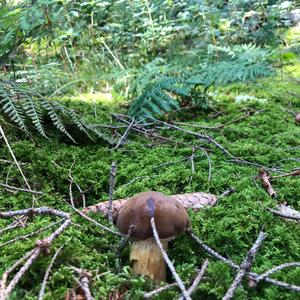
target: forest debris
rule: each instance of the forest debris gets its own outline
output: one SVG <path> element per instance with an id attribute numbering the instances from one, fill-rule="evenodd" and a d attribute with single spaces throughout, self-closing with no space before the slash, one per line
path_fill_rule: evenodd
<path id="1" fill-rule="evenodd" d="M 155 296 L 164 291 L 168 289 L 173 287 L 177 287 L 178 286 L 177 282 L 173 282 L 175 283 L 167 284 L 154 290 L 150 292 L 144 293 L 143 297 L 144 299 L 148 299 Z"/>
<path id="2" fill-rule="evenodd" d="M 199 272 L 193 282 L 189 289 L 187 291 L 188 295 L 191 295 L 193 292 L 197 287 L 203 278 L 204 274 L 205 271 L 208 266 L 208 259 L 206 259 L 203 264 Z M 177 300 L 185 300 L 183 299 L 185 298 L 181 297 Z"/>
<path id="3" fill-rule="evenodd" d="M 261 246 L 263 241 L 266 237 L 265 233 L 261 231 L 258 237 L 255 242 L 251 248 L 248 252 L 245 259 L 243 261 L 240 266 L 240 268 L 235 278 L 225 295 L 222 299 L 227 300 L 231 299 L 234 295 L 236 289 L 240 284 L 245 275 L 249 272 L 251 268 L 254 261 L 254 258 L 257 252 Z"/>
<path id="4" fill-rule="evenodd" d="M 39 195 L 43 195 L 44 193 L 40 191 L 31 190 L 31 189 L 20 188 L 6 184 L 2 183 L 0 183 L 0 186 L 6 189 L 13 191 L 23 192 L 35 194 Z"/>
<path id="5" fill-rule="evenodd" d="M 233 268 L 238 270 L 241 268 L 231 260 L 226 258 L 204 243 L 191 231 L 190 231 L 186 233 L 188 233 L 200 246 L 203 249 L 214 257 L 222 261 Z M 300 286 L 298 286 L 284 282 L 273 279 L 268 277 L 265 277 L 261 279 L 261 280 L 289 290 L 294 290 L 292 291 L 300 292 Z M 256 286 L 257 282 L 257 279 L 260 275 L 254 272 L 250 272 L 248 273 L 249 277 L 249 280 L 251 280 L 251 286 Z"/>
<path id="6" fill-rule="evenodd" d="M 199 210 L 206 206 L 214 206 L 217 201 L 217 196 L 210 194 L 202 192 L 194 192 L 196 193 L 178 194 L 169 196 L 179 201 L 187 210 L 189 208 L 195 211 Z M 82 210 L 83 213 L 94 212 L 94 213 L 99 212 L 108 218 L 108 211 L 107 207 L 108 205 L 108 201 L 104 201 L 106 202 L 101 202 L 95 205 L 89 206 Z M 132 198 L 126 198 L 124 199 L 114 200 L 112 203 L 112 208 L 113 220 L 116 221 L 120 210 L 125 203 Z"/>
<path id="7" fill-rule="evenodd" d="M 117 168 L 117 162 L 115 161 L 113 161 L 111 165 L 111 167 L 109 179 L 109 193 L 108 210 L 108 218 L 110 222 L 113 222 L 112 203 L 113 201 L 113 196 L 115 184 L 115 180 Z"/>
<path id="8" fill-rule="evenodd" d="M 42 253 L 48 255 L 50 251 L 49 249 L 52 243 L 67 227 L 71 225 L 71 221 L 69 213 L 46 207 L 41 207 L 39 208 L 32 208 L 14 211 L 0 212 L 0 218 L 8 218 L 21 215 L 32 216 L 35 214 L 39 214 L 43 215 L 48 214 L 60 217 L 64 220 L 63 224 L 58 228 L 49 236 L 41 240 L 37 240 L 35 248 L 27 253 L 24 257 L 19 260 L 10 268 L 3 274 L 0 283 L 0 300 L 4 300 L 7 299 L 14 288 L 33 263 Z M 15 275 L 10 282 L 6 288 L 6 281 L 9 274 L 24 260 L 26 260 L 24 264 Z"/>
<path id="9" fill-rule="evenodd" d="M 59 247 L 55 254 L 53 256 L 49 265 L 46 270 L 44 277 L 39 294 L 38 299 L 39 300 L 43 300 L 45 292 L 46 286 L 47 281 L 49 277 L 51 269 L 57 257 L 60 253 L 63 247 L 63 245 L 60 247 Z"/>
<path id="10" fill-rule="evenodd" d="M 120 145 L 124 143 L 126 138 L 127 138 L 128 135 L 131 128 L 134 124 L 135 123 L 135 119 L 133 117 L 132 121 L 127 127 L 124 133 L 121 137 L 118 142 L 114 148 L 114 150 L 118 149 Z"/>
<path id="11" fill-rule="evenodd" d="M 296 176 L 300 175 L 300 169 L 296 169 L 298 170 L 295 170 L 291 172 L 282 174 L 275 176 L 271 176 L 270 178 L 271 180 L 283 177 L 292 176 Z"/>
<path id="12" fill-rule="evenodd" d="M 275 207 L 277 208 L 276 210 L 269 208 L 267 209 L 275 215 L 277 215 L 286 219 L 295 220 L 299 222 L 300 220 L 300 212 L 299 212 L 296 210 L 295 210 L 289 206 L 288 206 L 285 204 L 280 204 Z"/>
<path id="13" fill-rule="evenodd" d="M 156 227 L 154 219 L 154 214 L 153 214 L 150 220 L 151 225 L 153 232 L 154 237 L 157 244 L 161 252 L 164 259 L 168 266 L 178 285 L 181 290 L 183 295 L 186 300 L 191 300 L 191 299 L 181 279 L 177 273 L 173 264 L 169 258 L 160 240 Z"/>
<path id="14" fill-rule="evenodd" d="M 292 262 L 288 263 L 282 264 L 281 265 L 274 267 L 271 269 L 265 272 L 256 278 L 257 282 L 258 282 L 272 274 L 285 268 L 294 267 L 300 267 L 300 262 Z"/>
<path id="15" fill-rule="evenodd" d="M 84 296 L 83 300 L 92 300 L 94 299 L 92 295 L 89 287 L 90 285 L 90 281 L 91 275 L 88 271 L 74 267 L 71 267 L 72 269 L 80 275 L 79 284 L 80 288 L 83 292 Z M 69 299 L 71 300 L 71 298 Z"/>
<path id="16" fill-rule="evenodd" d="M 268 172 L 263 168 L 262 167 L 259 171 L 259 173 L 258 178 L 262 180 L 263 185 L 267 191 L 269 195 L 273 198 L 277 197 L 276 196 L 276 193 L 272 186 L 270 182 L 270 178 L 271 178 Z"/>
<path id="17" fill-rule="evenodd" d="M 19 163 L 16 158 L 12 149 L 8 141 L 1 125 L 0 126 L 0 136 L 3 137 L 5 143 L 16 165 L 26 185 L 28 189 L 28 190 L 32 191 L 32 190 L 21 168 Z M 32 200 L 33 200 L 32 204 L 34 205 L 36 201 L 36 199 L 33 192 L 32 196 Z"/>

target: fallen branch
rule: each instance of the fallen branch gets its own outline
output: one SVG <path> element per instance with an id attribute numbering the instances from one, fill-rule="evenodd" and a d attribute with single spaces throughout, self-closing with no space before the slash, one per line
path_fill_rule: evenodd
<path id="1" fill-rule="evenodd" d="M 226 264 L 235 269 L 239 270 L 239 266 L 236 264 L 231 260 L 224 257 L 198 239 L 192 232 L 187 232 L 194 240 L 198 242 L 198 243 L 201 247 L 203 249 L 208 253 L 214 257 L 222 261 Z M 298 286 L 290 284 L 267 277 L 266 277 L 262 279 L 264 281 L 275 285 L 286 289 L 296 291 L 296 292 L 300 292 L 300 286 Z M 258 274 L 253 272 L 249 272 L 248 274 L 252 282 L 253 287 L 254 286 L 256 285 L 257 279 L 260 275 Z"/>
<path id="2" fill-rule="evenodd" d="M 113 200 L 113 196 L 115 184 L 115 178 L 116 176 L 117 164 L 115 160 L 113 163 L 112 161 L 111 167 L 109 179 L 109 194 L 108 211 L 108 218 L 111 223 L 113 222 L 112 205 Z"/>
<path id="3" fill-rule="evenodd" d="M 269 195 L 273 198 L 277 197 L 276 196 L 276 193 L 272 186 L 270 182 L 270 178 L 271 178 L 268 173 L 265 169 L 261 168 L 259 171 L 259 173 L 258 178 L 262 180 L 263 185 L 267 191 Z"/>
<path id="4" fill-rule="evenodd" d="M 178 287 L 178 286 L 177 282 L 173 282 L 175 283 L 168 284 L 164 286 L 158 288 L 150 292 L 146 293 L 144 293 L 143 297 L 144 299 L 148 299 L 159 294 L 160 293 L 170 288 L 174 287 Z"/>
<path id="5" fill-rule="evenodd" d="M 287 173 L 278 175 L 276 176 L 271 176 L 270 178 L 271 180 L 283 177 L 292 176 L 296 176 L 300 175 L 300 169 L 297 169 L 297 170 Z"/>
<path id="6" fill-rule="evenodd" d="M 16 191 L 30 193 L 40 195 L 44 195 L 44 193 L 39 191 L 36 191 L 29 189 L 20 188 L 13 186 L 2 183 L 0 183 L 0 186 L 10 190 L 12 191 Z"/>
<path id="7" fill-rule="evenodd" d="M 281 270 L 285 268 L 294 267 L 300 267 L 300 262 L 291 262 L 289 263 L 281 264 L 281 265 L 274 267 L 271 269 L 258 276 L 256 279 L 257 283 L 264 279 L 270 275 Z"/>
<path id="8" fill-rule="evenodd" d="M 48 267 L 46 270 L 44 277 L 39 294 L 38 299 L 38 300 L 42 300 L 44 297 L 47 281 L 49 277 L 51 269 L 57 257 L 60 253 L 63 247 L 62 245 L 61 247 L 59 247 L 55 254 L 54 254 Z"/>
<path id="9" fill-rule="evenodd" d="M 7 139 L 3 130 L 2 126 L 0 124 L 0 133 L 3 138 L 6 145 L 17 167 L 28 189 L 32 191 L 32 190 L 20 166 L 20 165 L 17 160 Z M 33 206 L 36 200 L 36 199 L 33 193 L 32 195 L 33 203 L 32 202 Z"/>
<path id="10" fill-rule="evenodd" d="M 208 266 L 208 259 L 206 259 L 203 264 L 199 272 L 196 277 L 191 286 L 187 291 L 188 295 L 191 295 L 195 289 L 196 289 L 203 277 L 205 271 Z M 182 297 L 180 297 L 179 300 L 184 300 L 184 298 Z"/>
<path id="11" fill-rule="evenodd" d="M 176 271 L 174 266 L 168 256 L 165 250 L 164 249 L 157 232 L 155 223 L 154 218 L 154 216 L 152 216 L 150 220 L 151 226 L 153 231 L 153 235 L 158 246 L 161 252 L 163 257 L 169 268 L 183 294 L 185 299 L 187 300 L 191 300 L 191 299 L 182 281 Z"/>
<path id="12" fill-rule="evenodd" d="M 133 117 L 132 121 L 127 127 L 124 133 L 121 137 L 118 142 L 114 148 L 115 150 L 118 149 L 121 144 L 124 143 L 125 139 L 126 139 L 131 128 L 134 124 L 135 123 L 135 119 Z"/>
<path id="13" fill-rule="evenodd" d="M 293 220 L 300 221 L 300 212 L 297 211 L 293 209 L 288 206 L 282 204 L 277 206 L 277 210 L 269 208 L 267 209 L 275 215 L 279 216 L 283 218 Z"/>
<path id="14" fill-rule="evenodd" d="M 22 235 L 7 241 L 1 244 L 0 243 L 0 248 L 15 242 L 19 240 L 24 240 L 28 238 L 38 234 L 47 230 L 55 225 L 62 222 L 61 221 L 61 220 L 58 221 L 53 223 L 43 228 L 41 228 L 31 233 L 24 235 Z"/>
<path id="15" fill-rule="evenodd" d="M 46 207 L 41 207 L 39 208 L 32 208 L 21 210 L 5 212 L 0 212 L 0 218 L 8 218 L 20 215 L 32 216 L 35 214 L 39 214 L 43 215 L 47 214 L 57 216 L 64 219 L 63 224 L 58 228 L 49 236 L 41 240 L 36 240 L 36 247 L 31 251 L 26 254 L 23 258 L 18 261 L 8 270 L 3 274 L 1 281 L 0 300 L 4 300 L 7 299 L 14 288 L 33 263 L 40 255 L 42 253 L 49 254 L 49 249 L 52 243 L 71 223 L 70 215 L 68 213 L 54 209 Z M 9 273 L 11 273 L 25 258 L 26 260 L 24 264 L 15 275 L 12 279 L 7 287 L 5 288 L 7 278 Z"/>
<path id="16" fill-rule="evenodd" d="M 73 270 L 77 272 L 80 276 L 79 283 L 83 291 L 85 296 L 85 300 L 92 300 L 95 298 L 93 298 L 89 288 L 90 282 L 89 277 L 90 279 L 91 275 L 90 273 L 86 271 L 75 267 L 71 267 Z"/>
<path id="17" fill-rule="evenodd" d="M 254 258 L 257 252 L 261 246 L 263 241 L 264 240 L 266 235 L 261 231 L 253 246 L 251 248 L 247 254 L 246 257 L 240 266 L 240 268 L 234 280 L 225 295 L 222 299 L 227 300 L 231 299 L 234 295 L 235 291 L 240 284 L 242 280 L 245 276 L 250 270 L 254 261 Z"/>

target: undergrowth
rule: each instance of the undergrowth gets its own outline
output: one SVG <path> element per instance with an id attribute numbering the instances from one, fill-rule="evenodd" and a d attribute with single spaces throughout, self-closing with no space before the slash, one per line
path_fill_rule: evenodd
<path id="1" fill-rule="evenodd" d="M 255 179 L 257 168 L 233 163 L 214 147 L 209 153 L 212 163 L 212 178 L 208 183 L 208 163 L 205 155 L 195 158 L 196 171 L 190 184 L 191 168 L 190 161 L 164 166 L 159 165 L 191 156 L 191 148 L 166 144 L 154 145 L 158 142 L 130 134 L 126 145 L 114 151 L 107 146 L 90 143 L 82 145 L 69 145 L 61 139 L 54 138 L 49 142 L 39 137 L 30 140 L 12 134 L 11 125 L 3 124 L 14 152 L 33 189 L 44 191 L 44 196 L 38 198 L 37 206 L 49 206 L 72 213 L 73 225 L 53 244 L 52 253 L 63 243 L 64 249 L 55 264 L 47 286 L 45 299 L 64 299 L 67 290 L 76 285 L 70 265 L 96 271 L 91 283 L 92 292 L 96 299 L 106 299 L 115 292 L 125 292 L 125 299 L 141 299 L 142 292 L 154 289 L 153 285 L 148 279 L 134 275 L 128 264 L 129 246 L 122 252 L 123 269 L 119 274 L 116 270 L 116 250 L 119 239 L 87 222 L 75 214 L 69 206 L 68 173 L 72 163 L 72 175 L 85 192 L 88 206 L 108 199 L 110 164 L 116 160 L 118 166 L 114 198 L 128 197 L 140 191 L 155 190 L 170 194 L 200 191 L 220 194 L 233 185 L 237 191 L 228 197 L 221 199 L 214 208 L 189 213 L 194 231 L 203 241 L 223 255 L 241 263 L 261 228 L 268 234 L 262 248 L 258 253 L 252 270 L 261 273 L 275 265 L 300 260 L 300 231 L 297 223 L 285 221 L 271 214 L 266 209 L 285 202 L 300 211 L 300 192 L 299 177 L 288 177 L 277 180 L 273 185 L 278 192 L 276 200 L 271 199 Z M 262 111 L 243 120 L 226 126 L 222 129 L 208 131 L 214 138 L 236 156 L 268 166 L 278 166 L 288 171 L 299 166 L 299 139 L 300 127 L 295 124 L 293 116 L 284 108 L 288 104 L 295 112 L 300 110 L 300 100 L 288 94 L 286 83 L 278 79 L 260 80 L 256 85 L 234 84 L 215 91 L 214 109 L 223 113 L 215 119 L 204 113 L 189 112 L 176 116 L 174 120 L 209 126 L 226 123 L 244 114 L 245 110 Z M 183 280 L 190 281 L 196 274 L 195 268 L 199 267 L 207 256 L 188 236 L 181 236 L 171 243 L 169 254 Z M 229 267 L 210 258 L 210 264 L 206 273 L 207 278 L 193 295 L 193 299 L 222 299 L 235 274 Z M 44 273 L 51 258 L 44 256 L 38 260 L 17 286 L 10 299 L 36 299 Z M 253 290 L 245 284 L 236 293 L 235 299 L 298 299 L 296 293 L 263 283 Z M 0 247 L 0 269 L 1 273 L 34 246 L 35 237 L 24 241 L 18 241 L 8 246 Z M 31 206 L 31 196 L 23 193 L 13 194 L 3 191 L 0 195 L 1 211 L 20 209 Z M 50 224 L 51 218 L 37 216 L 28 220 L 28 226 L 1 235 L 0 243 Z M 12 163 L 1 161 L 0 173 L 3 182 L 8 177 L 8 185 L 23 186 L 22 178 Z M 85 113 L 87 119 L 106 122 L 103 115 L 95 115 L 95 105 L 65 100 L 65 104 Z M 282 271 L 273 276 L 277 279 L 300 285 L 300 268 Z M 186 143 L 199 144 L 198 140 L 175 131 L 164 131 L 165 135 Z M 160 294 L 156 299 L 176 299 L 179 295 L 178 290 L 173 288 Z M 10 160 L 10 154 L 1 139 L 0 160 Z M 79 208 L 82 203 L 79 194 L 74 194 L 74 201 Z M 289 89 L 300 92 L 299 85 L 288 83 Z M 243 102 L 235 101 L 237 95 L 246 95 Z M 0 228 L 7 226 L 10 221 L 0 220 Z M 107 221 L 96 215 L 92 216 L 108 226 Z M 141 178 L 131 182 L 136 176 Z M 38 236 L 46 236 L 49 231 Z"/>

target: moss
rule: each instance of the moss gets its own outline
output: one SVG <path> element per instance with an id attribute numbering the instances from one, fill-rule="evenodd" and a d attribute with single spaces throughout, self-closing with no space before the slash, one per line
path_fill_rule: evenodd
<path id="1" fill-rule="evenodd" d="M 92 291 L 95 297 L 106 299 L 112 291 L 125 293 L 127 299 L 140 299 L 142 291 L 149 291 L 155 287 L 147 278 L 134 276 L 128 265 L 128 247 L 123 251 L 122 258 L 124 267 L 120 273 L 116 271 L 116 248 L 120 239 L 105 232 L 74 214 L 67 204 L 69 196 L 67 175 L 70 167 L 75 161 L 72 172 L 74 178 L 85 192 L 88 205 L 107 200 L 109 185 L 108 175 L 112 161 L 118 161 L 115 194 L 116 198 L 128 197 L 140 191 L 157 190 L 169 194 L 202 191 L 220 194 L 230 186 L 235 186 L 236 192 L 220 201 L 214 208 L 189 213 L 194 230 L 203 241 L 222 254 L 240 263 L 256 238 L 260 229 L 264 228 L 268 235 L 254 262 L 253 270 L 259 273 L 281 263 L 300 260 L 299 225 L 293 222 L 287 222 L 271 214 L 266 209 L 284 201 L 300 211 L 300 186 L 298 177 L 287 177 L 274 181 L 273 185 L 278 194 L 277 200 L 272 200 L 255 180 L 257 173 L 256 167 L 233 163 L 219 150 L 192 137 L 176 131 L 164 131 L 165 135 L 187 144 L 200 145 L 208 149 L 212 164 L 212 178 L 208 183 L 208 161 L 201 151 L 196 151 L 195 165 L 196 171 L 190 184 L 191 166 L 189 161 L 160 166 L 166 163 L 188 158 L 191 154 L 191 148 L 179 145 L 161 144 L 130 134 L 126 145 L 115 152 L 106 146 L 89 143 L 84 145 L 68 145 L 55 139 L 50 142 L 39 138 L 27 140 L 9 133 L 11 145 L 16 156 L 22 164 L 22 168 L 32 187 L 46 193 L 38 199 L 38 206 L 44 205 L 71 212 L 73 224 L 53 245 L 52 253 L 63 243 L 64 249 L 54 266 L 47 287 L 46 299 L 63 299 L 67 289 L 76 286 L 70 265 L 93 270 Z M 236 156 L 268 166 L 277 166 L 287 171 L 299 166 L 299 130 L 291 114 L 286 109 L 287 102 L 294 111 L 300 109 L 300 102 L 288 93 L 290 84 L 276 78 L 260 81 L 257 85 L 235 84 L 218 90 L 215 108 L 224 112 L 215 120 L 203 114 L 195 115 L 189 122 L 210 126 L 226 123 L 242 115 L 244 109 L 263 110 L 259 113 L 218 130 L 209 130 L 209 134 Z M 171 243 L 170 256 L 183 280 L 188 282 L 195 274 L 195 268 L 200 266 L 207 256 L 197 245 L 186 236 L 182 236 Z M 194 295 L 193 299 L 221 299 L 234 277 L 234 272 L 222 263 L 211 259 L 206 278 Z M 36 299 L 44 273 L 51 258 L 41 256 L 18 285 L 11 299 Z M 297 294 L 263 283 L 254 289 L 248 288 L 246 281 L 236 294 L 236 299 L 297 299 Z M 23 241 L 18 241 L 8 246 L 0 247 L 0 267 L 1 273 L 34 246 L 34 238 Z M 31 195 L 2 192 L 0 196 L 1 210 L 25 208 L 31 206 Z M 28 227 L 11 230 L 1 236 L 1 243 L 49 224 L 54 220 L 48 217 L 36 217 L 27 221 Z M 3 179 L 7 177 L 10 184 L 23 187 L 23 180 L 14 165 L 3 163 L 0 173 Z M 295 268 L 278 272 L 273 278 L 300 285 L 300 270 Z M 89 120 L 95 120 L 94 105 L 90 103 L 70 100 L 69 105 L 85 114 Z M 234 99 L 238 94 L 249 94 L 259 98 L 267 98 L 267 103 L 254 102 L 236 103 Z M 99 113 L 96 121 L 103 123 L 110 121 L 105 112 L 111 111 L 102 103 L 95 103 Z M 179 296 L 178 290 L 174 288 L 161 294 L 156 299 L 173 299 Z M 2 143 L 0 159 L 9 159 L 9 153 Z M 76 205 L 81 206 L 79 194 L 74 191 Z M 109 226 L 108 222 L 95 214 L 97 221 Z M 0 220 L 0 227 L 6 227 L 10 220 Z M 300 88 L 295 85 L 293 91 L 300 94 Z M 38 236 L 49 235 L 50 230 Z M 7 133 L 11 132 L 10 127 L 5 127 Z"/>

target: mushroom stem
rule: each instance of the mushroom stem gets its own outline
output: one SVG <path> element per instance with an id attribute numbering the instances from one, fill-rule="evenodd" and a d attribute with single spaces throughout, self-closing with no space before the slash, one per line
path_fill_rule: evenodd
<path id="1" fill-rule="evenodd" d="M 154 238 L 149 238 L 145 240 L 134 241 L 132 245 L 130 256 L 130 261 L 132 262 L 133 266 L 134 273 L 144 275 L 149 277 L 153 280 L 158 284 L 162 281 L 166 282 L 166 264 L 163 257 L 161 252 Z M 161 240 L 164 249 L 167 250 L 168 244 L 168 240 Z"/>

